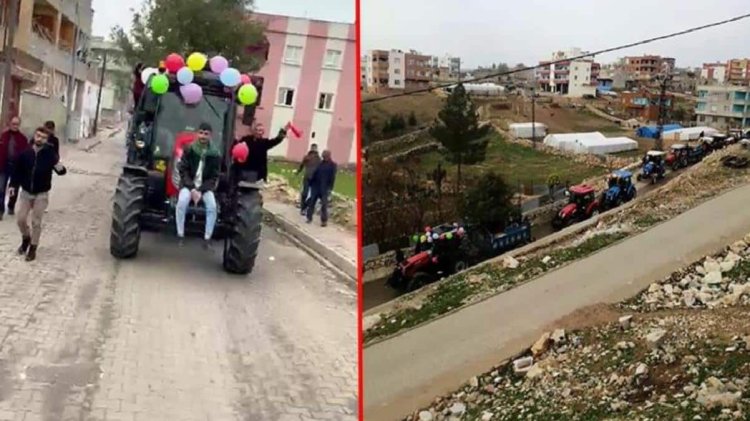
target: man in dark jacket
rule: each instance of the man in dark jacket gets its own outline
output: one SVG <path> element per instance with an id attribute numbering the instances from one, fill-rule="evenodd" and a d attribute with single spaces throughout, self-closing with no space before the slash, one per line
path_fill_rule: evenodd
<path id="1" fill-rule="evenodd" d="M 303 182 L 300 200 L 300 206 L 301 214 L 305 215 L 308 198 L 310 191 L 310 182 L 314 173 L 321 161 L 317 146 L 316 144 L 312 144 L 310 150 L 304 158 L 297 171 L 297 175 L 304 170 Z"/>
<path id="2" fill-rule="evenodd" d="M 19 208 L 17 218 L 17 223 L 22 236 L 22 243 L 18 250 L 18 254 L 26 254 L 26 260 L 31 261 L 35 259 L 42 230 L 42 218 L 48 205 L 49 195 L 53 170 L 63 176 L 66 172 L 65 167 L 59 164 L 59 157 L 54 148 L 47 144 L 48 133 L 44 127 L 40 127 L 35 130 L 32 145 L 19 155 L 14 167 L 10 187 L 12 193 L 18 192 Z M 29 228 L 29 215 L 31 215 L 31 228 Z"/>
<path id="3" fill-rule="evenodd" d="M 311 180 L 311 197 L 307 207 L 307 222 L 311 224 L 317 200 L 321 201 L 321 225 L 326 227 L 328 218 L 328 202 L 332 191 L 334 187 L 337 169 L 337 165 L 332 160 L 330 151 L 324 150 L 322 156 L 322 161 L 315 171 Z"/>
<path id="4" fill-rule="evenodd" d="M 47 144 L 51 146 L 59 156 L 60 155 L 59 150 L 59 140 L 55 133 L 56 127 L 55 122 L 50 120 L 44 123 L 44 127 L 48 132 L 48 137 Z"/>
<path id="5" fill-rule="evenodd" d="M 29 142 L 27 137 L 19 131 L 21 122 L 18 116 L 11 118 L 9 128 L 0 135 L 0 220 L 2 220 L 5 209 L 5 193 L 13 171 L 13 165 L 19 155 L 29 147 Z M 13 215 L 17 197 L 15 194 L 9 194 L 8 207 L 8 214 Z"/>
<path id="6" fill-rule="evenodd" d="M 244 163 L 238 164 L 238 169 L 243 172 L 255 172 L 257 175 L 257 180 L 246 180 L 249 181 L 258 181 L 267 179 L 267 171 L 268 151 L 282 142 L 286 137 L 286 131 L 284 128 L 280 129 L 276 138 L 272 139 L 264 138 L 265 132 L 263 125 L 260 123 L 256 123 L 252 134 L 241 138 L 238 142 L 243 142 L 247 144 L 248 148 L 248 158 Z"/>
<path id="7" fill-rule="evenodd" d="M 184 230 L 186 213 L 191 200 L 197 205 L 202 199 L 206 213 L 204 248 L 209 248 L 211 239 L 217 218 L 217 206 L 214 192 L 218 186 L 221 167 L 221 153 L 211 144 L 212 128 L 208 123 L 202 123 L 199 127 L 196 140 L 187 147 L 179 161 L 180 188 L 176 210 L 176 220 L 178 237 L 180 245 L 184 245 Z"/>

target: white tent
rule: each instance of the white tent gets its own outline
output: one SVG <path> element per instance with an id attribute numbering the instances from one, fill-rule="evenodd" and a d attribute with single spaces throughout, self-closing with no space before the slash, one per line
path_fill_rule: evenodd
<path id="1" fill-rule="evenodd" d="M 578 133 L 550 134 L 544 140 L 544 144 L 560 150 L 582 154 L 596 154 L 600 155 L 633 150 L 638 148 L 637 142 L 626 137 L 606 138 L 601 132 L 590 132 L 588 133 Z"/>
<path id="2" fill-rule="evenodd" d="M 710 136 L 718 133 L 718 130 L 714 129 L 710 127 L 702 126 L 697 127 L 692 127 L 668 131 L 664 132 L 663 137 L 665 140 L 680 141 L 696 140 L 700 138 L 702 132 L 706 136 Z"/>
<path id="3" fill-rule="evenodd" d="M 542 137 L 546 136 L 547 126 L 541 123 L 537 122 L 534 123 L 528 122 L 526 123 L 514 123 L 509 125 L 509 130 L 512 136 L 519 138 L 531 138 L 533 134 L 538 137 Z M 535 133 L 532 133 L 532 127 L 536 128 L 535 129 Z"/>

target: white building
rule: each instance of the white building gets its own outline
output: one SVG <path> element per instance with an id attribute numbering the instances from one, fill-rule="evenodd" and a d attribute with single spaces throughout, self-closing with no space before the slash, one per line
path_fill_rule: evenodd
<path id="1" fill-rule="evenodd" d="M 391 89 L 404 89 L 405 83 L 405 78 L 406 70 L 405 72 L 406 54 L 400 50 L 390 50 L 388 57 L 388 87 Z"/>
<path id="2" fill-rule="evenodd" d="M 549 61 L 541 61 L 536 73 L 537 84 L 541 90 L 575 97 L 596 94 L 597 80 L 601 66 L 588 57 L 580 57 L 589 53 L 577 48 L 566 51 L 558 51 L 553 53 Z"/>

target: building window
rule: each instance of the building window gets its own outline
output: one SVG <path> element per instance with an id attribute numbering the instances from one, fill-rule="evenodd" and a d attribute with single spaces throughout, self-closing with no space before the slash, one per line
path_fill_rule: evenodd
<path id="1" fill-rule="evenodd" d="M 285 88 L 281 87 L 279 90 L 277 101 L 277 105 L 293 106 L 294 100 L 294 93 L 295 93 L 294 89 L 289 88 Z"/>
<path id="2" fill-rule="evenodd" d="M 394 70 L 394 74 L 401 74 L 401 69 L 397 68 L 395 69 Z"/>
<path id="3" fill-rule="evenodd" d="M 394 85 L 399 86 L 401 85 L 401 81 L 399 80 L 394 80 Z"/>
<path id="4" fill-rule="evenodd" d="M 333 101 L 333 94 L 329 93 L 321 93 L 319 96 L 318 104 L 317 109 L 322 110 L 326 110 L 328 111 L 332 109 Z"/>
<path id="5" fill-rule="evenodd" d="M 578 80 L 578 76 L 576 75 L 574 75 L 574 80 Z"/>
<path id="6" fill-rule="evenodd" d="M 299 46 L 287 45 L 284 57 L 284 62 L 292 64 L 301 64 L 302 58 L 302 52 L 303 48 Z"/>
<path id="7" fill-rule="evenodd" d="M 401 59 L 399 57 L 395 57 L 394 60 L 394 64 L 396 65 L 400 65 L 401 63 Z"/>
<path id="8" fill-rule="evenodd" d="M 341 68 L 341 55 L 342 55 L 341 51 L 330 49 L 326 51 L 325 62 L 325 67 L 336 68 Z"/>

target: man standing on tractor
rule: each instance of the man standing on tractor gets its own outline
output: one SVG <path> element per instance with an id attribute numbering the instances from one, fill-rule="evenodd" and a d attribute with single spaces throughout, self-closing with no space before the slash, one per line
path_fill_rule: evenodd
<path id="1" fill-rule="evenodd" d="M 322 156 L 323 160 L 315 171 L 311 180 L 311 197 L 307 205 L 307 222 L 311 224 L 317 200 L 321 201 L 321 224 L 324 228 L 327 224 L 328 216 L 328 205 L 331 193 L 335 184 L 337 165 L 332 160 L 330 151 L 324 150 Z"/>
<path id="2" fill-rule="evenodd" d="M 51 188 L 52 171 L 63 176 L 66 172 L 66 168 L 59 163 L 59 157 L 52 146 L 47 144 L 48 134 L 46 128 L 40 127 L 35 130 L 32 145 L 19 155 L 14 167 L 10 187 L 11 194 L 17 194 L 19 199 L 19 207 L 17 219 L 17 223 L 22 236 L 22 243 L 18 250 L 18 254 L 26 254 L 26 262 L 35 260 L 42 229 L 42 219 L 49 202 L 49 192 Z M 31 230 L 28 223 L 29 214 L 31 214 Z"/>
<path id="3" fill-rule="evenodd" d="M 179 245 L 184 246 L 185 226 L 185 219 L 190 200 L 197 205 L 202 199 L 206 214 L 204 242 L 204 248 L 210 248 L 210 243 L 217 218 L 217 206 L 214 192 L 218 186 L 221 164 L 221 153 L 211 144 L 212 129 L 209 123 L 202 123 L 199 127 L 197 133 L 197 139 L 190 144 L 184 152 L 179 164 L 180 187 L 176 211 L 176 220 Z"/>
<path id="4" fill-rule="evenodd" d="M 263 124 L 259 123 L 255 123 L 252 134 L 241 138 L 237 143 L 245 143 L 248 148 L 248 157 L 244 163 L 238 163 L 238 169 L 243 172 L 255 172 L 257 175 L 257 181 L 267 181 L 268 151 L 282 142 L 286 137 L 287 132 L 284 128 L 280 129 L 276 138 L 270 139 L 264 138 L 265 132 Z"/>
<path id="5" fill-rule="evenodd" d="M 5 202 L 6 190 L 13 172 L 13 165 L 22 152 L 28 149 L 29 142 L 26 136 L 19 130 L 21 122 L 20 118 L 16 116 L 11 118 L 9 128 L 0 135 L 0 220 L 2 220 L 5 209 Z M 16 195 L 9 192 L 8 209 L 8 214 L 13 215 L 17 197 Z"/>
<path id="6" fill-rule="evenodd" d="M 300 203 L 300 211 L 302 215 L 306 215 L 306 207 L 310 190 L 310 183 L 314 173 L 321 161 L 318 151 L 317 144 L 312 144 L 310 150 L 304 158 L 297 172 L 298 174 L 304 170 L 305 171 L 303 181 Z"/>

